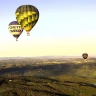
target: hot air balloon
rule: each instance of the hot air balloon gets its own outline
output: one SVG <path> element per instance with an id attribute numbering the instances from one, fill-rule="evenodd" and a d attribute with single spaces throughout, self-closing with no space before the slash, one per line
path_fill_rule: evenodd
<path id="1" fill-rule="evenodd" d="M 37 8 L 35 6 L 31 5 L 21 5 L 23 6 L 19 6 L 16 11 L 15 14 L 16 18 L 18 22 L 27 33 L 27 36 L 31 35 L 30 34 L 31 29 L 34 27 L 37 22 L 39 18 L 39 12 Z"/>
<path id="2" fill-rule="evenodd" d="M 13 21 L 9 23 L 11 24 L 8 25 L 8 28 L 10 32 L 16 39 L 17 42 L 19 40 L 17 40 L 23 31 L 23 29 L 20 24 L 19 25 L 17 21 Z"/>
<path id="3" fill-rule="evenodd" d="M 84 59 L 87 59 L 88 55 L 87 53 L 83 53 L 82 56 Z"/>

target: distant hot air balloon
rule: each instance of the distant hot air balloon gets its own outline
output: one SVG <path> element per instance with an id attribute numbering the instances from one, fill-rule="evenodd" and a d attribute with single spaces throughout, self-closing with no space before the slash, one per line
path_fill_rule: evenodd
<path id="1" fill-rule="evenodd" d="M 87 53 L 83 53 L 82 56 L 84 59 L 87 59 L 88 55 Z"/>
<path id="2" fill-rule="evenodd" d="M 37 8 L 35 6 L 31 5 L 21 5 L 23 6 L 19 6 L 16 11 L 16 13 L 15 11 L 16 18 L 18 22 L 27 33 L 27 36 L 31 35 L 30 34 L 31 29 L 34 27 L 37 22 L 39 18 L 39 12 Z"/>
<path id="3" fill-rule="evenodd" d="M 10 32 L 16 39 L 17 42 L 19 40 L 17 40 L 19 36 L 20 36 L 23 31 L 23 29 L 20 24 L 19 25 L 17 21 L 12 21 L 8 26 L 8 28 Z"/>

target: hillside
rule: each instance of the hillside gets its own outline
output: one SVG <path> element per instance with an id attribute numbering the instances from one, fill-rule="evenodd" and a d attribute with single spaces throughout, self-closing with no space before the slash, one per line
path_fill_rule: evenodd
<path id="1" fill-rule="evenodd" d="M 0 96 L 96 96 L 96 60 L 95 58 L 91 58 L 86 60 L 84 60 L 81 58 L 54 58 L 43 58 L 27 58 L 23 57 L 25 58 L 9 58 L 1 59 L 0 62 Z M 8 81 L 11 79 L 13 81 Z"/>
<path id="2" fill-rule="evenodd" d="M 20 75 L 27 76 L 50 76 L 48 77 L 52 76 L 69 75 L 74 76 L 72 75 L 76 76 L 91 77 L 96 77 L 96 59 L 88 59 L 86 60 L 79 58 L 80 59 L 76 58 L 61 58 L 57 59 L 59 58 L 54 59 L 40 58 L 41 59 L 37 58 L 23 58 L 21 59 L 14 59 L 0 60 L 0 76 L 9 76 L 10 74 L 13 75 L 17 75 L 22 76 Z"/>
<path id="3" fill-rule="evenodd" d="M 43 77 L 23 76 L 24 77 L 12 78 L 14 79 L 10 78 L 0 78 L 0 96 L 96 96 L 96 79 L 88 78 L 79 77 L 75 76 L 62 76 L 55 78 L 57 77 L 47 78 Z M 14 81 L 9 81 L 10 79 Z"/>

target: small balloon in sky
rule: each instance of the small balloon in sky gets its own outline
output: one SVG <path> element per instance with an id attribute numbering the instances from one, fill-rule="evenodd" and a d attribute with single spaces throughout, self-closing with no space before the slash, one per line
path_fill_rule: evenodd
<path id="1" fill-rule="evenodd" d="M 19 6 L 16 10 L 15 14 L 17 21 L 27 33 L 27 36 L 31 35 L 30 34 L 31 29 L 34 27 L 37 22 L 39 18 L 39 12 L 37 8 L 35 6 L 31 5 L 21 5 L 23 6 Z"/>
<path id="2" fill-rule="evenodd" d="M 82 56 L 85 60 L 86 59 L 88 58 L 88 54 L 87 53 L 83 53 Z"/>
<path id="3" fill-rule="evenodd" d="M 19 40 L 17 40 L 23 31 L 23 29 L 20 24 L 16 21 L 13 21 L 9 23 L 8 28 L 10 32 L 16 39 L 17 42 Z"/>

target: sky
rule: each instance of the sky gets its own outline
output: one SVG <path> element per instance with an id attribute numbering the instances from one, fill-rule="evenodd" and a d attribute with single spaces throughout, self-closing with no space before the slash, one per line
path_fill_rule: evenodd
<path id="1" fill-rule="evenodd" d="M 1 25 L 0 30 L 0 57 L 4 57 L 21 56 L 63 56 L 82 56 L 82 53 L 86 53 L 85 52 L 89 54 L 89 56 L 96 56 L 96 0 L 6 0 L 1 0 L 0 3 L 0 27 Z M 8 27 L 9 23 L 16 20 L 15 13 L 16 9 L 20 6 L 22 5 L 26 5 L 28 4 L 33 5 L 38 8 L 40 14 L 39 19 L 37 23 L 30 32 L 30 36 L 27 36 L 26 30 L 25 32 L 24 30 L 17 42 L 15 39 L 11 34 L 8 29 Z"/>

